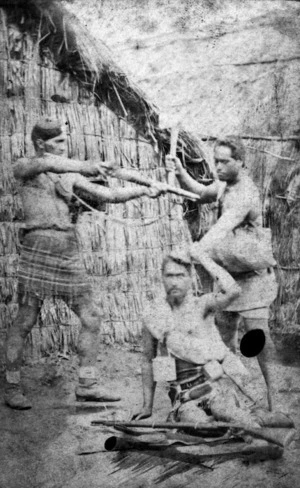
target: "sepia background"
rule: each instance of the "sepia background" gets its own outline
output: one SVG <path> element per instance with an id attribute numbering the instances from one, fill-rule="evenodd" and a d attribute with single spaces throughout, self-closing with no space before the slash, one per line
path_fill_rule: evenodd
<path id="1" fill-rule="evenodd" d="M 213 177 L 212 149 L 215 138 L 228 134 L 242 135 L 246 148 L 246 165 L 260 190 L 264 208 L 264 223 L 272 229 L 279 292 L 271 311 L 270 326 L 278 350 L 285 352 L 281 364 L 275 364 L 281 403 L 299 424 L 300 276 L 300 183 L 299 179 L 300 121 L 300 5 L 298 1 L 178 0 L 9 0 L 0 2 L 0 329 L 0 365 L 4 373 L 3 350 L 6 332 L 17 312 L 16 287 L 20 232 L 23 224 L 21 202 L 11 166 L 18 157 L 32 157 L 31 130 L 37 119 L 45 114 L 60 117 L 68 123 L 69 157 L 81 159 L 116 160 L 123 168 L 134 168 L 151 179 L 167 181 L 164 158 L 169 151 L 172 129 L 179 128 L 177 154 L 192 176 L 207 182 Z M 80 322 L 61 300 L 46 300 L 38 321 L 27 343 L 24 372 L 25 384 L 35 402 L 33 411 L 17 414 L 1 405 L 0 412 L 4 459 L 0 485 L 10 488 L 150 487 L 158 483 L 163 487 L 199 486 L 252 487 L 292 488 L 297 485 L 300 473 L 298 465 L 299 439 L 281 460 L 246 466 L 236 459 L 208 471 L 172 465 L 166 477 L 163 462 L 147 475 L 124 470 L 111 475 L 115 465 L 111 454 L 102 454 L 104 434 L 90 428 L 90 422 L 97 414 L 77 414 L 72 397 L 76 376 L 76 347 Z M 215 221 L 215 205 L 198 205 L 167 194 L 155 200 L 144 199 L 117 205 L 98 205 L 93 212 L 73 201 L 72 218 L 76 222 L 85 263 L 92 280 L 102 322 L 102 344 L 99 353 L 99 366 L 103 381 L 121 393 L 124 398 L 123 409 L 129 416 L 142 402 L 140 370 L 140 317 L 146 303 L 161 293 L 160 266 L 163 254 L 201 237 Z M 253 390 L 261 400 L 265 398 L 264 385 L 255 359 L 246 362 L 254 377 Z M 159 419 L 167 414 L 167 390 L 160 388 L 155 405 L 155 414 Z M 200 273 L 194 280 L 196 289 L 209 289 L 208 277 Z M 86 447 L 99 448 L 99 455 L 77 456 Z M 111 178 L 109 186 L 125 184 Z"/>

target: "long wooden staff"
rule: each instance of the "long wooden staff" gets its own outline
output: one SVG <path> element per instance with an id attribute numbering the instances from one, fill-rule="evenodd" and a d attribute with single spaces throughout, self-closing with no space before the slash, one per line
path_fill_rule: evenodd
<path id="1" fill-rule="evenodd" d="M 131 427 L 169 429 L 194 429 L 195 435 L 201 435 L 209 433 L 214 433 L 224 428 L 241 433 L 247 434 L 255 438 L 264 440 L 271 443 L 284 447 L 286 442 L 280 436 L 272 435 L 267 429 L 261 428 L 251 428 L 244 424 L 230 424 L 222 422 L 217 422 L 212 425 L 207 423 L 197 423 L 175 422 L 162 422 L 140 421 L 112 421 L 102 419 L 104 420 L 96 420 L 91 422 L 92 426 L 104 425 L 107 426 L 118 426 Z M 294 426 L 291 421 L 289 427 Z M 286 421 L 284 427 L 288 428 Z M 294 435 L 294 429 L 292 432 Z"/>
<path id="2" fill-rule="evenodd" d="M 179 133 L 179 129 L 178 126 L 173 126 L 171 129 L 170 149 L 170 154 L 174 159 L 176 156 L 177 142 Z M 176 177 L 175 176 L 175 172 L 174 170 L 170 171 L 169 169 L 167 179 L 169 185 L 173 187 L 175 186 Z"/>
<path id="3" fill-rule="evenodd" d="M 149 187 L 156 182 L 141 175 L 138 170 L 130 170 L 122 168 L 117 168 L 119 169 L 114 170 L 111 176 L 125 181 L 129 181 L 135 183 Z M 202 198 L 200 196 L 192 192 L 178 188 L 169 184 L 166 185 L 167 192 L 175 194 L 194 201 L 199 200 Z M 90 177 L 89 180 L 94 183 L 98 183 L 103 182 L 103 177 Z"/>

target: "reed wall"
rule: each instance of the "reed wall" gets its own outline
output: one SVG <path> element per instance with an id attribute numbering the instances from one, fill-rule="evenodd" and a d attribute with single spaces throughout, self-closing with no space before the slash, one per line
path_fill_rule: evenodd
<path id="1" fill-rule="evenodd" d="M 17 312 L 16 277 L 18 262 L 18 231 L 22 223 L 22 207 L 18 192 L 18 185 L 12 175 L 12 163 L 16 158 L 33 155 L 33 148 L 30 138 L 32 128 L 38 117 L 47 115 L 57 117 L 69 124 L 68 144 L 70 157 L 81 159 L 114 160 L 124 168 L 137 168 L 142 174 L 159 181 L 165 181 L 166 175 L 163 160 L 163 152 L 141 136 L 136 130 L 102 104 L 98 103 L 96 95 L 86 90 L 67 74 L 58 70 L 48 57 L 41 59 L 39 53 L 38 39 L 33 39 L 29 33 L 21 33 L 16 26 L 8 25 L 5 11 L 0 9 L 0 104 L 1 109 L 0 128 L 1 143 L 0 148 L 0 260 L 1 280 L 0 331 L 3 344 L 6 327 L 10 327 Z M 162 256 L 171 250 L 189 241 L 190 235 L 186 224 L 183 219 L 182 200 L 168 195 L 155 199 L 141 198 L 124 204 L 108 205 L 98 212 L 80 212 L 77 227 L 86 268 L 93 280 L 95 297 L 102 323 L 101 332 L 107 341 L 125 341 L 137 336 L 140 330 L 140 315 L 146 301 L 161 293 L 160 268 Z M 76 345 L 80 325 L 77 319 L 61 300 L 46 299 L 38 321 L 29 340 L 30 354 L 48 353 L 59 348 L 65 353 Z M 110 186 L 124 185 L 119 180 L 111 179 Z"/>

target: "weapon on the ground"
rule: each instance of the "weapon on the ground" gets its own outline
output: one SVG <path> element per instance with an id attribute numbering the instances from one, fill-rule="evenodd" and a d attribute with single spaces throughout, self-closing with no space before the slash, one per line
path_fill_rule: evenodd
<path id="1" fill-rule="evenodd" d="M 178 462 L 184 462 L 193 464 L 202 462 L 217 458 L 220 462 L 240 457 L 250 461 L 269 459 L 277 459 L 281 457 L 284 450 L 282 447 L 272 444 L 257 444 L 256 442 L 249 444 L 236 443 L 232 444 L 228 443 L 214 446 L 201 445 L 196 442 L 189 445 L 182 445 L 182 443 L 174 441 L 174 443 L 162 442 L 155 442 L 155 439 L 140 441 L 139 438 L 129 437 L 116 437 L 114 436 L 107 439 L 104 445 L 104 449 L 108 451 L 123 451 L 134 450 L 136 457 L 138 451 L 149 453 L 150 450 L 153 457 L 155 451 L 159 451 L 160 457 L 165 457 Z M 90 453 L 85 451 L 79 454 L 85 454 Z"/>
<path id="2" fill-rule="evenodd" d="M 248 435 L 254 438 L 264 440 L 282 447 L 286 446 L 286 431 L 284 437 L 271 432 L 269 431 L 273 429 L 261 428 L 252 428 L 244 424 L 231 424 L 223 422 L 216 422 L 212 424 L 204 423 L 171 422 L 132 421 L 126 421 L 108 420 L 105 419 L 101 420 L 95 420 L 91 422 L 92 427 L 100 425 L 111 426 L 137 427 L 142 428 L 186 430 L 200 436 L 219 435 L 227 430 L 231 430 L 232 434 L 236 433 L 240 435 Z M 286 421 L 281 424 L 277 425 L 277 427 L 294 427 L 292 420 L 288 426 Z"/>
<path id="3" fill-rule="evenodd" d="M 110 176 L 123 180 L 139 184 L 145 186 L 150 187 L 156 182 L 143 176 L 136 170 L 130 170 L 123 168 L 118 168 L 114 170 Z M 189 191 L 166 184 L 166 188 L 167 192 L 175 194 L 194 201 L 199 200 L 202 198 L 199 195 Z M 103 182 L 103 177 L 89 177 L 89 181 L 93 183 L 98 183 Z"/>

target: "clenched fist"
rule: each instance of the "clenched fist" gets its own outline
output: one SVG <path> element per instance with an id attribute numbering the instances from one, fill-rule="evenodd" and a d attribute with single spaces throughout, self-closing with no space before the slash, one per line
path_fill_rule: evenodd
<path id="1" fill-rule="evenodd" d="M 167 191 L 167 184 L 160 182 L 153 182 L 150 187 L 147 188 L 147 195 L 151 198 L 155 198 L 162 194 L 166 193 Z"/>
<path id="2" fill-rule="evenodd" d="M 166 168 L 167 171 L 175 171 L 176 174 L 180 174 L 182 172 L 183 168 L 182 164 L 179 158 L 171 156 L 169 153 L 165 158 Z"/>

